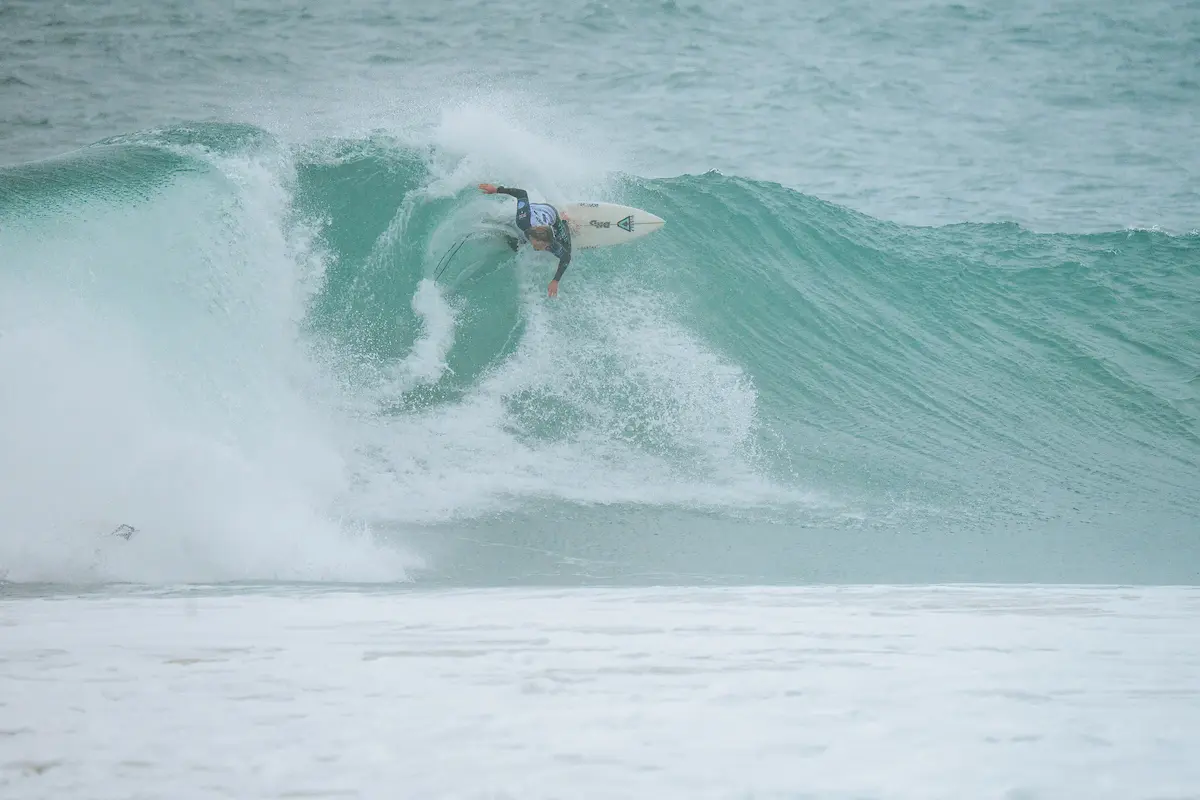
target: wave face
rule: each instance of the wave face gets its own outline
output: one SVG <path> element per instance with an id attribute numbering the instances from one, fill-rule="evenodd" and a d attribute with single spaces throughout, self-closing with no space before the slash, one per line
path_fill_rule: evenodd
<path id="1" fill-rule="evenodd" d="M 498 156 L 372 137 L 291 147 L 252 126 L 207 124 L 120 137 L 60 158 L 0 170 L 0 565 L 11 581 L 293 580 L 495 582 L 935 580 L 1195 582 L 1200 576 L 1200 237 L 1136 230 L 1084 235 L 1036 234 L 1010 224 L 907 227 L 880 221 L 770 183 L 711 173 L 662 179 L 495 174 Z M 553 262 L 484 234 L 444 256 L 508 206 L 471 188 L 486 179 L 541 188 L 550 199 L 605 199 L 649 209 L 669 220 L 666 229 L 632 245 L 578 254 L 555 302 L 543 296 Z M 140 529 L 129 541 L 105 535 L 121 522 Z"/>

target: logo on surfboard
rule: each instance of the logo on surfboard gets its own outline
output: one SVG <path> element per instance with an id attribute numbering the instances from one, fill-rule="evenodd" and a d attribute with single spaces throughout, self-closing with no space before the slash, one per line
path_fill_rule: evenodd
<path id="1" fill-rule="evenodd" d="M 617 222 L 618 227 L 628 232 L 633 233 L 633 215 L 630 215 Z"/>

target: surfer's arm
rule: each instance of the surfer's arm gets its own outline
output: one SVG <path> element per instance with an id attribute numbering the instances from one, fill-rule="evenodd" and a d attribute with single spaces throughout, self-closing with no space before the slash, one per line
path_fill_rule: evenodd
<path id="1" fill-rule="evenodd" d="M 559 282 L 571 260 L 571 249 L 557 245 L 552 248 L 552 252 L 559 257 L 559 264 L 556 272 L 548 288 L 548 295 L 553 298 L 557 296 Z"/>
<path id="2" fill-rule="evenodd" d="M 522 189 L 510 187 L 496 186 L 496 193 L 506 194 L 517 199 L 517 217 L 516 221 L 519 228 L 524 231 L 528 231 L 531 226 L 531 212 L 527 192 Z"/>
<path id="3" fill-rule="evenodd" d="M 557 282 L 561 279 L 571 260 L 571 254 L 570 250 L 565 250 L 560 247 L 554 249 L 555 255 L 558 255 L 559 259 L 558 267 L 553 280 Z"/>
<path id="4" fill-rule="evenodd" d="M 496 193 L 506 194 L 515 198 L 520 202 L 523 201 L 528 202 L 528 195 L 525 190 L 518 188 L 500 186 L 496 186 Z"/>
<path id="5" fill-rule="evenodd" d="M 518 188 L 498 186 L 491 184 L 479 184 L 480 190 L 488 194 L 504 194 L 517 198 L 517 225 L 523 231 L 528 231 L 531 226 L 531 211 L 527 191 Z"/>

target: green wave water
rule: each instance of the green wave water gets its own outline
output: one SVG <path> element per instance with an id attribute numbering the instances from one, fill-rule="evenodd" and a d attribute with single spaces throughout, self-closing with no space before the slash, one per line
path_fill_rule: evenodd
<path id="1" fill-rule="evenodd" d="M 504 204 L 472 190 L 483 175 L 470 154 L 384 139 L 339 140 L 292 148 L 247 125 L 197 125 L 113 139 L 66 157 L 0 170 L 0 469 L 20 477 L 0 492 L 0 565 L 13 580 L 325 579 L 508 582 L 1043 580 L 1195 583 L 1200 566 L 1200 238 L 1137 229 L 1085 235 L 1033 233 L 1011 223 L 913 227 L 880 221 L 772 183 L 712 173 L 654 180 L 623 174 L 546 190 L 560 199 L 608 199 L 651 210 L 668 220 L 665 230 L 630 245 L 578 254 L 554 303 L 543 297 L 552 264 L 485 236 L 469 241 L 433 281 L 444 255 Z M 97 536 L 114 521 L 138 525 L 140 535 L 118 545 Z"/>

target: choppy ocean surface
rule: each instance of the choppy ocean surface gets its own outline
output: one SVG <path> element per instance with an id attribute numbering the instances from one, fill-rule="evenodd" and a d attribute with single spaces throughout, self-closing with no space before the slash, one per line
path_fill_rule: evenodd
<path id="1" fill-rule="evenodd" d="M 1184 754 L 1200 746 L 1191 589 L 1092 588 L 1083 611 L 1051 584 L 1196 586 L 1200 577 L 1200 2 L 896 3 L 568 2 L 532 9 L 458 0 L 420 6 L 379 1 L 53 4 L 8 0 L 0 9 L 0 664 L 9 677 L 45 676 L 41 691 L 0 705 L 25 719 L 0 731 L 0 779 L 23 796 L 57 796 L 138 756 L 96 747 L 97 732 L 151 717 L 154 741 L 196 733 L 226 772 L 199 795 L 284 796 L 289 790 L 391 797 L 381 780 L 413 776 L 409 796 L 1100 797 L 1200 797 L 1200 782 Z M 577 654 L 516 648 L 510 668 L 384 658 L 428 682 L 415 716 L 456 715 L 441 738 L 399 734 L 408 700 L 380 701 L 379 718 L 306 750 L 287 721 L 207 727 L 206 704 L 257 692 L 251 660 L 275 659 L 272 670 L 309 670 L 271 622 L 337 606 L 303 638 L 305 653 L 392 637 L 403 651 L 409 614 L 446 649 L 494 654 L 494 634 L 542 642 L 542 612 L 596 645 Z M 461 777 L 463 753 L 423 770 L 452 740 L 461 689 L 509 682 L 506 696 L 478 695 L 497 720 L 523 706 L 521 666 L 582 671 L 630 738 L 547 756 L 516 755 L 473 783 Z M 553 261 L 482 237 L 443 257 L 510 201 L 479 194 L 481 180 L 523 186 L 547 201 L 606 200 L 648 209 L 669 221 L 663 230 L 628 246 L 577 253 L 555 302 L 544 297 Z M 206 585 L 222 609 L 194 646 L 240 653 L 241 608 L 264 641 L 191 687 L 187 705 L 154 711 L 147 695 L 76 705 L 103 722 L 88 730 L 46 727 L 62 685 L 116 672 L 171 692 L 154 640 L 170 660 L 191 646 L 169 629 L 180 584 Z M 839 591 L 797 586 L 1019 584 L 1039 635 L 1056 639 L 1054 669 L 1084 670 L 1085 687 L 1056 683 L 1021 630 L 988 628 L 1012 599 L 1000 589 L 924 589 L 961 625 L 943 633 L 940 612 L 902 613 L 891 645 L 910 658 L 885 712 L 839 659 L 892 668 L 860 647 L 846 608 L 886 618 L 897 589 L 873 588 L 868 609 Z M 782 676 L 714 723 L 711 744 L 662 749 L 713 717 L 711 706 L 684 713 L 691 658 L 714 660 L 705 682 L 736 687 L 747 660 Z M 473 727 L 469 746 L 497 754 L 513 736 L 529 747 L 608 725 L 569 701 L 546 728 Z M 974 669 L 969 652 L 991 647 L 986 668 L 1006 676 L 967 730 L 928 709 L 960 707 L 962 685 L 938 678 Z M 274 781 L 289 760 L 354 752 L 374 763 L 403 746 L 410 759 L 364 777 L 362 761 L 331 783 Z M 673 634 L 717 612 L 699 586 L 715 588 L 751 638 L 720 635 L 685 653 Z M 755 660 L 784 629 L 831 641 L 831 664 L 789 651 Z M 1075 733 L 1124 714 L 1145 719 L 1138 735 L 1067 741 L 1026 729 Z M 359 665 L 331 676 L 330 703 L 366 703 L 371 675 Z M 620 671 L 630 625 L 655 629 L 644 673 Z M 192 766 L 148 757 L 150 782 L 178 790 Z M 237 737 L 264 759 L 255 777 L 227 772 Z M 962 776 L 913 764 L 961 744 Z M 809 706 L 784 675 L 830 682 Z M 95 796 L 131 796 L 134 777 L 98 781 Z M 1018 732 L 985 730 L 988 712 L 1018 720 Z M 1146 682 L 1147 669 L 1162 669 L 1169 703 Z M 1085 619 L 1103 619 L 1087 642 L 1069 635 Z M 1104 760 L 1123 766 L 1105 784 L 1094 767 Z M 795 753 L 814 757 L 812 769 L 787 770 Z M 882 753 L 879 781 L 857 777 Z"/>

